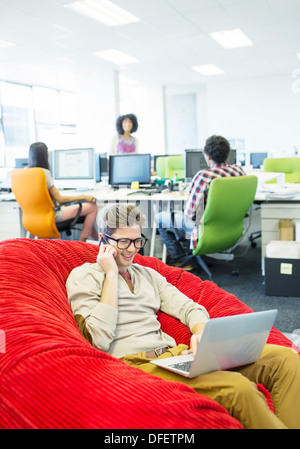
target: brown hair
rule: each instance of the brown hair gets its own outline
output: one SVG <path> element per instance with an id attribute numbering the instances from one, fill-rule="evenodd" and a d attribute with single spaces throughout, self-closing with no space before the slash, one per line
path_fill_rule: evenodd
<path id="1" fill-rule="evenodd" d="M 99 231 L 105 234 L 111 235 L 115 232 L 117 228 L 132 226 L 142 226 L 144 222 L 144 218 L 140 210 L 137 206 L 128 204 L 124 204 L 112 204 L 105 207 L 99 212 L 98 217 L 98 223 Z"/>
<path id="2" fill-rule="evenodd" d="M 223 163 L 228 159 L 230 152 L 230 145 L 228 141 L 228 140 L 221 136 L 215 135 L 213 135 L 206 140 L 206 143 L 204 149 L 204 153 L 206 153 L 214 162 L 219 163 Z"/>

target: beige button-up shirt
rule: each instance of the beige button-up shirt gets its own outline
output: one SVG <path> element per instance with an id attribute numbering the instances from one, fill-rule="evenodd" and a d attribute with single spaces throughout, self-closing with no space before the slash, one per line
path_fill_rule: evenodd
<path id="1" fill-rule="evenodd" d="M 209 319 L 209 315 L 205 308 L 183 294 L 174 286 L 167 282 L 165 278 L 153 269 L 136 264 L 132 264 L 128 270 L 132 279 L 133 290 L 122 275 L 118 274 L 118 308 L 101 302 L 101 296 L 102 286 L 106 275 L 98 264 L 86 263 L 74 269 L 69 276 L 66 284 L 69 302 L 80 330 L 93 346 L 118 358 L 143 351 L 150 351 L 161 346 L 168 345 L 172 347 L 176 346 L 175 340 L 162 331 L 156 314 L 159 310 L 178 319 L 191 329 L 196 323 L 205 322 Z"/>

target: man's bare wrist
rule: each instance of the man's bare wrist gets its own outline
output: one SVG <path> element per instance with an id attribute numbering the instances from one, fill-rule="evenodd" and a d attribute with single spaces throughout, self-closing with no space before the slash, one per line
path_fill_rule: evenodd
<path id="1" fill-rule="evenodd" d="M 106 272 L 105 274 L 105 278 L 109 280 L 116 280 L 116 279 L 118 275 L 118 270 L 114 270 L 112 271 Z"/>

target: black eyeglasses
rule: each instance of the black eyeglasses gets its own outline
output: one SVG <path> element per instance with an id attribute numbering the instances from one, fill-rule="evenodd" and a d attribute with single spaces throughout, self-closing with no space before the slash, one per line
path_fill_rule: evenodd
<path id="1" fill-rule="evenodd" d="M 108 235 L 103 234 L 103 235 L 102 239 L 107 243 L 106 239 L 110 239 L 116 241 L 117 243 L 117 248 L 120 249 L 127 249 L 133 243 L 136 249 L 140 249 L 144 247 L 148 240 L 142 233 L 141 235 L 142 237 L 136 239 L 132 239 L 124 238 L 116 239 Z"/>

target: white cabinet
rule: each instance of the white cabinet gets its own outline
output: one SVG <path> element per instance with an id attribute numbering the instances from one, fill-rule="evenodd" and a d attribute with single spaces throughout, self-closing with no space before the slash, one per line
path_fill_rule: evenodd
<path id="1" fill-rule="evenodd" d="M 278 224 L 280 219 L 293 219 L 295 222 L 300 221 L 300 202 L 296 201 L 291 201 L 287 203 L 285 202 L 266 202 L 261 204 L 261 220 L 262 242 L 261 253 L 262 261 L 262 271 L 264 275 L 264 259 L 266 252 L 266 245 L 272 240 L 279 240 L 279 228 Z"/>
<path id="2" fill-rule="evenodd" d="M 20 229 L 19 206 L 15 201 L 0 201 L 0 240 L 12 239 L 21 237 Z"/>

